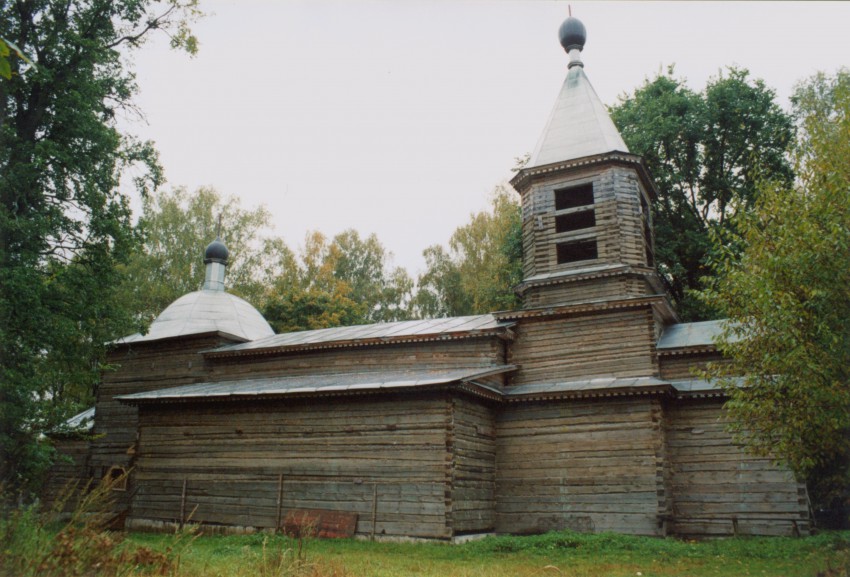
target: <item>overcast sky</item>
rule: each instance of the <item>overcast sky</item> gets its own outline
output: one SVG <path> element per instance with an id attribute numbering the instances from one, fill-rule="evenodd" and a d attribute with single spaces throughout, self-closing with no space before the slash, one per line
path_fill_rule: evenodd
<path id="1" fill-rule="evenodd" d="M 349 228 L 377 236 L 413 276 L 425 266 L 420 252 L 429 245 L 446 243 L 454 229 L 468 221 L 469 214 L 486 208 L 493 186 L 510 177 L 515 158 L 533 150 L 567 71 L 568 58 L 558 43 L 557 29 L 568 14 L 566 2 L 524 1 L 343 1 L 201 0 L 208 16 L 194 27 L 201 45 L 196 59 L 169 50 L 164 41 L 148 45 L 133 58 L 141 94 L 137 101 L 147 121 L 130 125 L 129 130 L 157 144 L 170 186 L 213 186 L 224 194 L 238 196 L 246 209 L 263 204 L 274 214 L 275 230 L 293 248 L 300 246 L 307 231 L 319 230 L 330 236 Z M 786 108 L 794 83 L 819 71 L 833 72 L 850 61 L 850 2 L 742 2 L 572 2 L 572 11 L 587 27 L 588 40 L 582 57 L 587 75 L 603 102 L 610 105 L 670 64 L 698 90 L 728 64 L 744 67 L 777 91 L 780 104 Z"/>

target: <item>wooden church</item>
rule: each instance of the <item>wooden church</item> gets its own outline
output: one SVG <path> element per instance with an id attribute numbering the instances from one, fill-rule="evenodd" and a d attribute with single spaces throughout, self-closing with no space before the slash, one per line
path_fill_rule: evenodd
<path id="1" fill-rule="evenodd" d="M 798 534 L 809 530 L 810 518 L 805 489 L 790 472 L 744 452 L 724 429 L 723 392 L 693 376 L 693 369 L 720 358 L 712 341 L 720 329 L 718 322 L 679 323 L 655 268 L 651 210 L 656 191 L 640 157 L 630 153 L 588 80 L 581 61 L 586 29 L 573 17 L 560 26 L 561 43 L 570 56 L 566 79 L 530 162 L 511 181 L 522 198 L 523 262 L 522 309 L 468 317 L 421 320 L 275 334 L 254 307 L 225 291 L 226 246 L 218 239 L 207 248 L 205 286 L 173 302 L 144 333 L 118 340 L 108 361 L 121 368 L 105 374 L 98 393 L 92 439 L 81 469 L 93 479 L 127 476 L 114 490 L 129 529 L 161 528 L 189 521 L 207 526 L 276 529 L 302 511 L 319 524 L 344 526 L 360 536 L 446 539 L 481 533 L 532 533 L 563 529 L 654 535 Z"/>

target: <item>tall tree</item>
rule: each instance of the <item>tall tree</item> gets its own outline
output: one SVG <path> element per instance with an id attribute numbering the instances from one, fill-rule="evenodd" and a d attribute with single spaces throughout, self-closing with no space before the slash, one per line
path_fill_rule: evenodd
<path id="1" fill-rule="evenodd" d="M 226 280 L 227 290 L 257 305 L 265 291 L 265 285 L 280 274 L 283 268 L 293 261 L 292 253 L 281 239 L 263 233 L 271 228 L 271 215 L 266 208 L 243 209 L 237 197 L 224 197 L 211 187 L 202 187 L 191 193 L 182 187 L 149 195 L 143 201 L 143 210 L 137 226 L 143 238 L 141 249 L 133 255 L 124 270 L 125 274 L 121 292 L 127 299 L 127 306 L 138 319 L 148 323 L 177 298 L 202 287 L 205 271 L 203 256 L 205 247 L 220 233 L 230 252 Z"/>
<path id="2" fill-rule="evenodd" d="M 174 46 L 193 52 L 197 47 L 187 25 L 197 15 L 194 2 L 135 0 L 124 1 L 4 0 L 0 2 L 0 32 L 37 65 L 21 75 L 22 58 L 9 59 L 9 78 L 0 78 L 0 356 L 0 483 L 15 489 L 30 486 L 44 460 L 37 434 L 73 407 L 73 401 L 89 396 L 98 374 L 103 341 L 121 326 L 115 299 L 115 265 L 128 257 L 136 242 L 127 201 L 117 188 L 126 166 L 138 166 L 136 184 L 144 193 L 163 181 L 153 147 L 118 131 L 115 119 L 118 112 L 131 110 L 136 86 L 119 50 L 132 52 L 155 30 L 167 30 Z"/>
<path id="3" fill-rule="evenodd" d="M 671 68 L 623 98 L 611 110 L 611 115 L 631 151 L 642 156 L 659 189 L 659 198 L 654 207 L 654 217 L 658 265 L 683 320 L 702 320 L 717 314 L 694 296 L 708 272 L 706 264 L 711 246 L 710 235 L 713 231 L 720 234 L 734 227 L 734 216 L 752 206 L 757 194 L 757 183 L 764 178 L 777 179 L 788 185 L 794 175 L 785 155 L 794 135 L 792 118 L 777 105 L 774 92 L 761 81 L 752 79 L 747 70 L 734 68 L 709 81 L 701 94 L 690 90 L 683 80 L 675 78 Z"/>
<path id="4" fill-rule="evenodd" d="M 329 246 L 327 258 L 332 266 L 334 277 L 347 283 L 351 288 L 351 297 L 366 306 L 361 320 L 367 323 L 397 321 L 410 318 L 409 306 L 414 283 L 404 268 L 391 266 L 392 254 L 385 249 L 374 233 L 363 239 L 357 231 L 350 229 L 335 236 Z"/>
<path id="5" fill-rule="evenodd" d="M 718 258 L 713 267 L 719 277 L 702 296 L 730 319 L 719 347 L 732 360 L 730 365 L 713 368 L 708 375 L 721 379 L 730 398 L 727 405 L 740 438 L 758 453 L 772 455 L 788 464 L 801 477 L 809 480 L 815 496 L 823 501 L 836 496 L 850 498 L 850 356 L 850 163 L 850 72 L 844 70 L 834 77 L 819 75 L 798 86 L 793 102 L 801 134 L 792 156 L 798 180 L 791 187 L 783 179 L 762 181 L 758 186 L 758 197 L 754 211 L 736 214 L 734 244 L 718 243 Z M 729 375 L 745 375 L 743 385 Z"/>
<path id="6" fill-rule="evenodd" d="M 405 269 L 390 266 L 390 255 L 374 234 L 364 239 L 355 230 L 347 230 L 329 240 L 319 232 L 309 233 L 299 259 L 288 267 L 270 286 L 262 305 L 262 313 L 278 332 L 410 319 L 410 302 L 413 283 Z"/>
<path id="7" fill-rule="evenodd" d="M 426 271 L 419 278 L 415 302 L 419 314 L 426 317 L 452 316 L 484 313 L 515 308 L 519 302 L 512 288 L 522 280 L 522 248 L 520 207 L 515 197 L 516 193 L 507 185 L 500 185 L 493 192 L 490 210 L 471 215 L 469 223 L 456 229 L 449 241 L 449 249 L 436 245 L 425 249 Z"/>

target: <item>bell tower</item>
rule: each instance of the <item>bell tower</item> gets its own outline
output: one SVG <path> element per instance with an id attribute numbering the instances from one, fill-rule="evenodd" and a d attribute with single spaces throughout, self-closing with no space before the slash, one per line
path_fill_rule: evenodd
<path id="1" fill-rule="evenodd" d="M 517 289 L 522 296 L 524 308 L 566 305 L 656 295 L 664 292 L 655 268 L 650 205 L 656 195 L 655 188 L 639 156 L 631 154 L 585 74 L 581 56 L 586 40 L 586 28 L 577 18 L 569 17 L 559 30 L 561 44 L 569 56 L 568 73 L 541 137 L 528 164 L 511 181 L 522 198 L 523 280 Z"/>

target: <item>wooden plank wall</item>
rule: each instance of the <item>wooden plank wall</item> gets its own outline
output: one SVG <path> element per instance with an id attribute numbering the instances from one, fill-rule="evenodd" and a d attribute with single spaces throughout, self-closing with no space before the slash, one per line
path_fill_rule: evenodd
<path id="1" fill-rule="evenodd" d="M 703 371 L 708 363 L 722 363 L 726 364 L 730 362 L 728 359 L 724 359 L 719 353 L 715 352 L 709 353 L 679 354 L 659 354 L 660 374 L 663 379 L 674 380 L 688 380 L 701 378 L 697 371 Z"/>
<path id="2" fill-rule="evenodd" d="M 648 306 L 638 309 L 616 310 L 558 318 L 540 318 L 522 319 L 515 330 L 517 337 L 509 349 L 508 362 L 521 367 L 514 375 L 512 384 L 542 383 L 575 380 L 598 376 L 635 377 L 657 374 L 655 355 L 655 330 L 652 309 Z"/>
<path id="3" fill-rule="evenodd" d="M 593 237 L 597 239 L 598 263 L 620 263 L 646 266 L 646 258 L 640 200 L 641 188 L 638 176 L 634 169 L 617 166 L 610 166 L 601 170 L 597 167 L 575 171 L 568 176 L 558 175 L 548 180 L 535 183 L 522 195 L 523 229 L 523 273 L 525 279 L 536 275 L 587 267 L 589 262 L 557 264 L 556 243 L 578 238 Z M 586 183 L 592 179 L 594 188 L 594 206 L 596 227 L 565 233 L 556 233 L 554 192 L 558 189 Z M 551 290 L 552 286 L 542 286 L 529 289 L 530 293 L 544 293 Z M 555 302 L 541 295 L 541 299 Z"/>
<path id="4" fill-rule="evenodd" d="M 73 510 L 79 497 L 86 491 L 89 480 L 88 462 L 89 458 L 89 439 L 68 437 L 50 439 L 57 453 L 57 458 L 51 467 L 41 493 L 41 500 L 47 510 L 55 508 L 63 512 L 69 512 Z"/>
<path id="5" fill-rule="evenodd" d="M 373 498 L 377 494 L 375 533 L 381 535 L 444 538 L 452 536 L 447 523 L 447 482 L 453 473 L 447 435 L 453 416 L 453 402 L 444 394 L 352 398 L 197 405 L 162 405 L 141 410 L 139 452 L 136 471 L 137 489 L 130 518 L 167 521 L 178 518 L 184 479 L 187 486 L 186 510 L 193 511 L 192 522 L 274 528 L 277 517 L 278 479 L 283 478 L 282 517 L 291 509 L 323 509 L 358 513 L 357 534 L 371 535 Z"/>
<path id="6" fill-rule="evenodd" d="M 652 295 L 657 292 L 643 279 L 625 276 L 616 276 L 605 278 L 597 278 L 559 284 L 527 290 L 523 297 L 523 307 L 532 308 L 553 305 L 577 303 L 610 299 L 619 299 Z"/>
<path id="7" fill-rule="evenodd" d="M 495 527 L 495 424 L 492 408 L 464 397 L 454 397 L 453 402 L 453 416 L 450 432 L 450 438 L 453 461 L 451 484 L 451 525 L 453 535 L 471 533 L 492 532 Z"/>
<path id="8" fill-rule="evenodd" d="M 98 480 L 114 465 L 130 468 L 134 463 L 133 453 L 136 440 L 137 408 L 112 400 L 115 395 L 167 388 L 204 381 L 328 372 L 344 373 L 398 369 L 490 366 L 504 361 L 504 344 L 494 337 L 396 345 L 318 351 L 276 356 L 220 359 L 210 363 L 199 353 L 228 343 L 218 335 L 150 343 L 139 343 L 128 348 L 120 348 L 111 354 L 109 362 L 119 366 L 117 371 L 105 373 L 98 392 L 97 409 L 89 473 Z M 116 507 L 120 510 L 128 506 L 127 493 L 116 495 Z"/>
<path id="9" fill-rule="evenodd" d="M 209 376 L 211 380 L 222 380 L 322 373 L 340 374 L 391 370 L 485 367 L 503 363 L 504 346 L 502 341 L 493 335 L 488 337 L 429 342 L 381 345 L 285 353 L 263 356 L 231 357 L 210 360 L 213 366 Z"/>
<path id="10" fill-rule="evenodd" d="M 154 390 L 202 381 L 206 373 L 205 361 L 198 351 L 206 350 L 227 342 L 217 336 L 200 337 L 138 344 L 118 348 L 109 355 L 108 362 L 119 367 L 116 371 L 103 373 L 102 381 L 98 389 L 95 420 L 89 465 L 91 476 L 96 480 L 100 480 L 110 467 L 116 465 L 128 468 L 132 466 L 138 418 L 136 407 L 122 404 L 112 398 L 117 395 Z M 116 509 L 122 509 L 128 507 L 127 493 L 116 492 Z"/>
<path id="11" fill-rule="evenodd" d="M 736 534 L 789 535 L 808 532 L 809 516 L 804 485 L 797 483 L 790 471 L 776 466 L 768 459 L 751 456 L 733 442 L 730 434 L 726 431 L 721 398 L 673 400 L 668 406 L 667 433 L 668 452 L 671 466 L 671 491 L 673 503 L 671 531 L 681 536 L 719 536 Z"/>
<path id="12" fill-rule="evenodd" d="M 648 396 L 599 400 L 567 400 L 507 405 L 497 416 L 496 528 L 499 533 L 533 533 L 567 528 L 582 531 L 613 531 L 632 534 L 661 535 L 664 531 L 658 520 L 667 510 L 666 490 L 663 467 L 664 456 L 661 402 Z"/>

